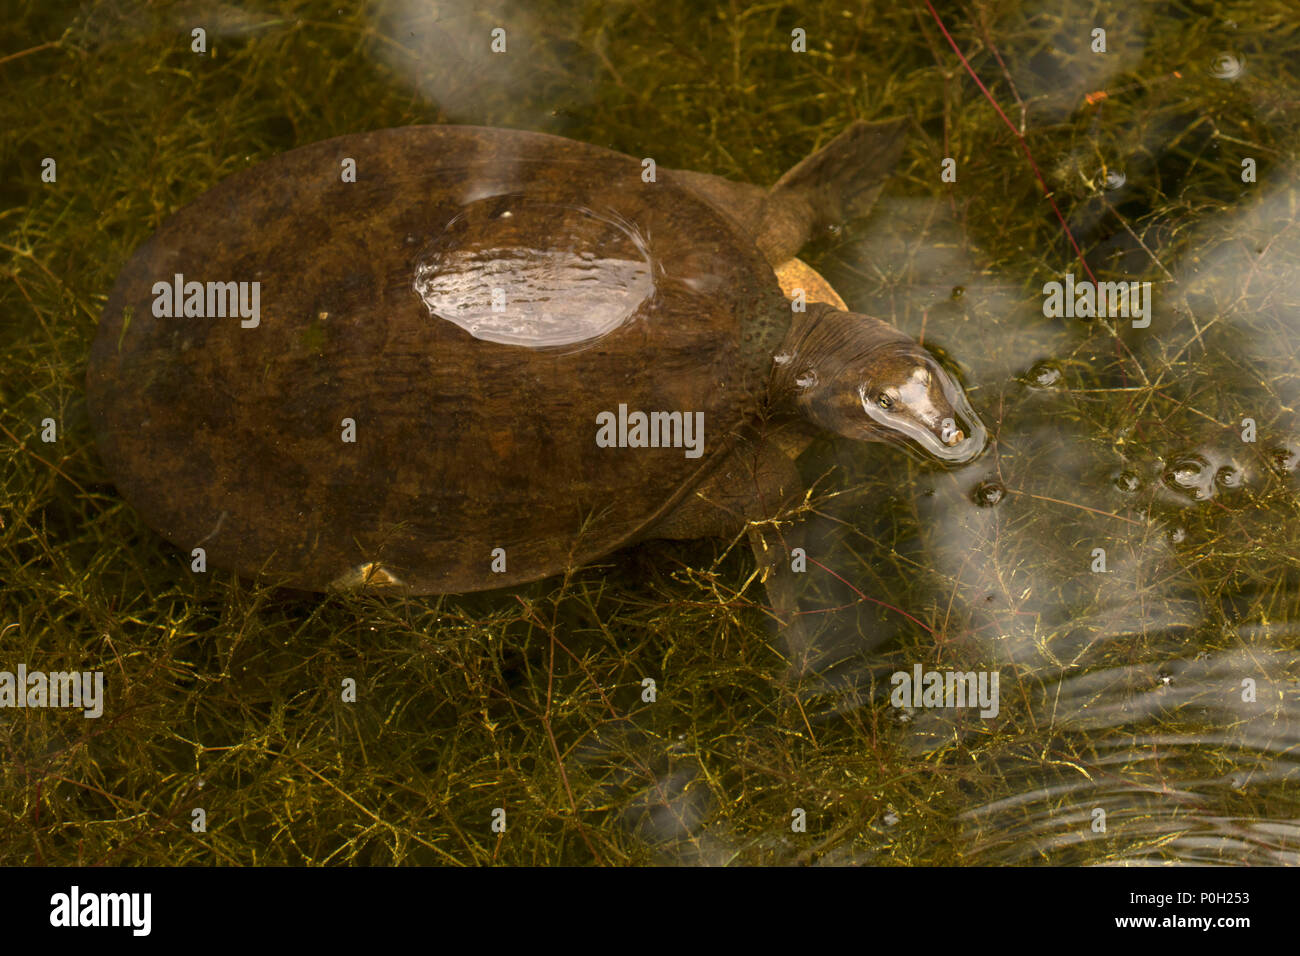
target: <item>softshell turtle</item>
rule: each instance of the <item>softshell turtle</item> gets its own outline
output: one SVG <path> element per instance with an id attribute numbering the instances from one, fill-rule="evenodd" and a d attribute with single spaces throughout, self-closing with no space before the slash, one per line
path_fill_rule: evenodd
<path id="1" fill-rule="evenodd" d="M 747 526 L 765 569 L 785 558 L 756 525 L 803 492 L 793 460 L 821 429 L 864 441 L 895 441 L 947 462 L 967 462 L 983 449 L 986 432 L 957 384 L 924 348 L 883 321 L 848 311 L 828 285 L 794 256 L 816 230 L 868 211 L 901 150 L 902 122 L 853 125 L 766 190 L 704 174 L 664 170 L 607 149 L 538 133 L 458 126 L 410 127 L 348 135 L 293 150 L 227 179 L 167 219 L 125 265 L 106 304 L 88 367 L 88 403 L 100 452 L 121 493 L 154 528 L 186 551 L 203 548 L 208 564 L 306 589 L 382 584 L 414 594 L 467 592 L 541 579 L 645 538 L 735 534 Z M 791 303 L 799 288 L 809 302 L 803 312 Z"/>

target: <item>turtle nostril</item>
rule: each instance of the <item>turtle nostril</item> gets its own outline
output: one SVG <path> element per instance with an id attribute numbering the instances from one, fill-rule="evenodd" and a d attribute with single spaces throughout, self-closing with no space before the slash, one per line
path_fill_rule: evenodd
<path id="1" fill-rule="evenodd" d="M 964 431 L 959 427 L 953 418 L 946 418 L 941 422 L 940 436 L 941 440 L 945 445 L 950 447 L 959 443 L 965 439 Z"/>

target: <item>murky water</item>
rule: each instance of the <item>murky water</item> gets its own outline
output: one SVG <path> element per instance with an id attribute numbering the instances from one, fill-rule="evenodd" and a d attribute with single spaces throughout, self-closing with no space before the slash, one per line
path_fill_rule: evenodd
<path id="1" fill-rule="evenodd" d="M 145 863 L 211 859 L 131 823 L 198 793 L 249 824 L 245 835 L 213 837 L 221 859 L 245 860 L 290 828 L 283 781 L 294 780 L 304 820 L 283 860 L 752 863 L 1287 864 L 1300 862 L 1300 281 L 1300 56 L 1284 3 L 1244 3 L 1227 16 L 1150 3 L 1098 43 L 1088 5 L 1033 3 L 939 13 L 1007 120 L 986 100 L 930 15 L 886 3 L 794 13 L 628 4 L 563 15 L 546 4 L 385 4 L 345 13 L 317 4 L 110 3 L 48 4 L 0 60 L 17 93 L 8 109 L 2 244 L 12 280 L 2 291 L 11 448 L 0 537 L 0 627 L 11 628 L 8 657 L 110 670 L 110 710 L 123 716 L 101 744 L 140 754 L 107 762 L 76 726 L 0 711 L 0 737 L 24 769 L 3 778 L 14 809 L 0 837 L 18 859 L 66 861 L 137 845 Z M 905 155 L 870 216 L 817 236 L 805 255 L 855 311 L 885 318 L 929 347 L 963 384 L 990 440 L 978 460 L 949 468 L 889 448 L 821 437 L 798 462 L 809 493 L 763 533 L 779 536 L 799 522 L 809 560 L 798 590 L 805 646 L 793 649 L 774 620 L 744 539 L 648 543 L 529 587 L 473 599 L 303 598 L 217 575 L 201 577 L 121 504 L 94 452 L 81 393 L 88 344 L 116 272 L 161 219 L 234 171 L 306 143 L 365 129 L 442 122 L 548 131 L 678 167 L 767 185 L 855 118 L 913 117 Z M 425 236 L 411 286 L 430 314 L 490 343 L 597 350 L 655 288 L 648 239 L 607 211 L 470 195 L 463 218 L 479 245 Z M 96 850 L 24 820 L 54 793 L 73 827 L 124 827 Z M 494 282 L 523 274 L 529 294 L 492 309 Z M 513 842 L 487 830 L 498 805 L 522 821 Z M 360 678 L 361 701 L 336 705 L 339 675 Z M 561 237 L 545 250 L 520 250 L 518 229 Z M 56 183 L 31 179 L 47 153 L 59 161 Z M 206 23 L 211 51 L 194 54 L 189 31 Z M 1072 294 L 1089 282 L 1125 284 L 1090 298 Z M 795 28 L 808 31 L 808 53 L 790 50 Z M 65 438 L 41 442 L 47 417 Z M 69 85 L 51 112 L 48 89 Z"/>

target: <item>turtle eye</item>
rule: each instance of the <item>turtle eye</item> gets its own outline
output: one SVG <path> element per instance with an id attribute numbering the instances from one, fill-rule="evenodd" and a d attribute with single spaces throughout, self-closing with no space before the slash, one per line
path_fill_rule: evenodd
<path id="1" fill-rule="evenodd" d="M 895 402 L 893 398 L 886 393 L 882 393 L 877 397 L 876 404 L 882 409 L 889 410 L 894 406 Z"/>

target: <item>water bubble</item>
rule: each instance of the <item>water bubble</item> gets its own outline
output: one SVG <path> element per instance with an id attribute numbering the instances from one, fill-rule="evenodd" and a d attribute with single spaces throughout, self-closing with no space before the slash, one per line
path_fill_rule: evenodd
<path id="1" fill-rule="evenodd" d="M 819 380 L 818 376 L 815 370 L 811 369 L 806 369 L 797 376 L 795 380 L 796 386 L 801 389 L 808 389 L 817 385 Z"/>
<path id="2" fill-rule="evenodd" d="M 1141 486 L 1141 478 L 1135 471 L 1126 469 L 1115 476 L 1114 481 L 1115 486 L 1121 491 L 1127 493 L 1133 493 L 1138 491 Z"/>
<path id="3" fill-rule="evenodd" d="M 1194 454 L 1177 458 L 1164 475 L 1165 482 L 1170 488 L 1195 500 L 1202 500 L 1211 496 L 1213 475 L 1210 464 L 1203 456 Z"/>
<path id="4" fill-rule="evenodd" d="M 793 355 L 789 353 L 780 353 L 773 357 L 774 364 L 780 367 L 788 365 L 793 360 Z"/>
<path id="5" fill-rule="evenodd" d="M 1006 493 L 1005 487 L 999 482 L 995 480 L 987 480 L 976 486 L 972 494 L 973 502 L 982 507 L 991 507 L 996 505 L 1002 500 Z"/>
<path id="6" fill-rule="evenodd" d="M 1222 52 L 1217 54 L 1208 69 L 1209 74 L 1214 78 L 1226 80 L 1232 80 L 1241 76 L 1244 71 L 1244 61 L 1236 55 L 1228 52 Z"/>
<path id="7" fill-rule="evenodd" d="M 1114 169 L 1106 169 L 1104 179 L 1104 188 L 1108 190 L 1118 190 L 1126 184 L 1126 175 L 1122 170 Z"/>
<path id="8" fill-rule="evenodd" d="M 1243 476 L 1241 471 L 1232 465 L 1226 465 L 1219 468 L 1215 475 L 1215 481 L 1220 487 L 1232 489 L 1240 487 L 1243 483 Z"/>
<path id="9" fill-rule="evenodd" d="M 1168 540 L 1175 545 L 1183 543 L 1186 539 L 1187 535 L 1186 529 L 1180 526 L 1170 529 L 1167 534 Z"/>
<path id="10" fill-rule="evenodd" d="M 1030 384 L 1039 388 L 1050 388 L 1059 382 L 1062 374 L 1060 368 L 1048 361 L 1040 361 L 1031 367 L 1026 375 Z"/>

